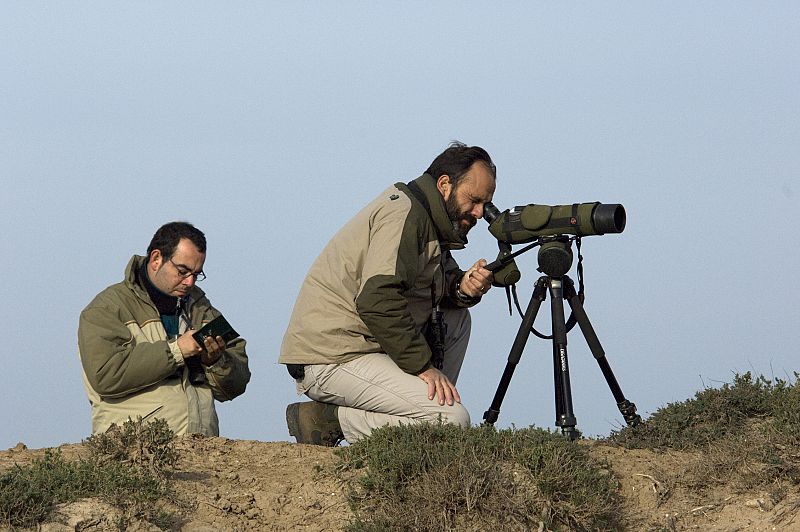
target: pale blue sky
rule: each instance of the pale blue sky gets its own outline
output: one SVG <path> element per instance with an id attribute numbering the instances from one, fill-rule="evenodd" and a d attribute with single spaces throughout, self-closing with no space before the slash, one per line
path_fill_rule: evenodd
<path id="1" fill-rule="evenodd" d="M 4 259 L 0 265 L 0 322 L 7 326 L 0 350 L 3 373 L 0 449 L 22 442 L 33 448 L 79 441 L 90 434 L 89 408 L 82 385 L 75 338 L 79 311 L 104 287 L 119 280 L 132 253 L 143 254 L 155 228 L 167 221 L 186 218 L 207 233 L 209 244 L 204 290 L 248 342 L 253 378 L 245 395 L 219 407 L 223 436 L 269 441 L 288 440 L 283 408 L 295 399 L 293 383 L 277 360 L 282 335 L 304 273 L 333 232 L 389 184 L 416 178 L 453 138 L 486 147 L 498 165 L 497 206 L 596 201 L 625 204 L 629 220 L 624 234 L 584 238 L 586 308 L 623 390 L 644 415 L 746 371 L 787 378 L 798 368 L 798 258 L 800 147 L 800 6 L 795 2 L 627 2 L 623 3 L 459 2 L 7 2 L 0 4 L 0 232 Z M 475 423 L 491 403 L 520 319 L 508 315 L 503 291 L 494 289 L 473 313 L 473 336 L 458 387 Z M 497 426 L 554 426 L 551 345 L 532 336 L 510 385 Z M 623 422 L 604 380 L 577 329 L 568 336 L 574 405 L 579 428 L 589 435 L 605 435 Z M 455 256 L 462 265 L 496 256 L 496 243 L 482 222 L 470 233 L 470 246 Z M 534 252 L 518 260 L 524 276 L 518 288 L 524 306 L 538 277 Z M 536 328 L 549 329 L 549 313 L 544 306 Z"/>

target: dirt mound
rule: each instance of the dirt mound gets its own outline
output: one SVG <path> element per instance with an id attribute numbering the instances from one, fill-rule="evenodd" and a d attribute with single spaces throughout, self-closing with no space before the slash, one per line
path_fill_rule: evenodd
<path id="1" fill-rule="evenodd" d="M 343 530 L 351 515 L 345 499 L 345 488 L 332 472 L 336 459 L 331 449 L 280 442 L 264 442 L 219 438 L 183 437 L 175 440 L 180 455 L 174 485 L 178 498 L 189 504 L 179 510 L 182 529 L 196 531 L 239 530 L 299 530 L 332 531 Z M 796 487 L 777 502 L 768 492 L 740 493 L 723 479 L 715 479 L 712 490 L 693 491 L 681 478 L 691 475 L 693 466 L 703 457 L 687 453 L 626 450 L 591 440 L 581 441 L 595 457 L 607 460 L 619 481 L 624 503 L 621 509 L 631 530 L 800 530 L 800 491 Z M 41 527 L 44 531 L 78 530 L 89 531 L 114 530 L 115 510 L 103 502 L 91 499 L 58 507 L 58 519 Z M 16 464 L 25 465 L 45 450 L 28 450 L 21 444 L 0 454 L 0 472 Z M 87 455 L 84 445 L 72 444 L 59 447 L 66 460 Z M 132 530 L 155 530 L 146 523 L 135 523 Z"/>

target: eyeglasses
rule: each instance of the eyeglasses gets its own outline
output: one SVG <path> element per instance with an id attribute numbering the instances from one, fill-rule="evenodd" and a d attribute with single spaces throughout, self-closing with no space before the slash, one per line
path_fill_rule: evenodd
<path id="1" fill-rule="evenodd" d="M 170 257 L 169 262 L 173 264 L 178 274 L 182 279 L 186 279 L 193 276 L 195 278 L 195 282 L 201 282 L 206 278 L 206 274 L 202 271 L 198 272 L 194 272 L 189 269 L 185 265 L 176 264 Z"/>

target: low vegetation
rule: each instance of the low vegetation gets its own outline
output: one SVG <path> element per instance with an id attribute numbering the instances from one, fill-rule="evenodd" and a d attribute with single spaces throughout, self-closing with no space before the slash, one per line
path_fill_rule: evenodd
<path id="1" fill-rule="evenodd" d="M 750 373 L 735 376 L 732 384 L 724 384 L 721 388 L 701 390 L 693 399 L 667 405 L 656 412 L 641 426 L 623 429 L 610 435 L 606 442 L 629 448 L 642 448 L 660 450 L 687 451 L 695 457 L 686 471 L 663 473 L 667 483 L 686 486 L 699 493 L 713 490 L 715 486 L 732 483 L 740 492 L 761 488 L 769 493 L 773 503 L 780 501 L 788 488 L 800 483 L 800 456 L 796 453 L 800 445 L 800 387 L 795 373 L 794 383 L 781 379 L 769 380 L 762 376 L 754 378 Z"/>
<path id="2" fill-rule="evenodd" d="M 619 513 L 619 488 L 607 465 L 592 459 L 582 444 L 571 443 L 558 434 L 534 428 L 497 431 L 490 427 L 474 427 L 466 430 L 450 426 L 421 425 L 378 430 L 369 438 L 339 451 L 339 473 L 350 485 L 349 502 L 354 515 L 349 531 L 387 530 L 609 530 L 626 528 Z M 800 386 L 783 379 L 770 380 L 748 374 L 736 375 L 732 383 L 698 392 L 693 399 L 663 407 L 641 425 L 614 432 L 603 443 L 630 448 L 643 448 L 663 452 L 682 452 L 686 470 L 658 471 L 659 505 L 680 487 L 700 500 L 720 485 L 743 491 L 759 489 L 768 493 L 772 503 L 777 503 L 800 479 Z"/>
<path id="3" fill-rule="evenodd" d="M 339 450 L 340 473 L 350 486 L 349 501 L 355 518 L 348 528 L 352 531 L 385 530 L 527 530 L 546 529 L 619 530 L 617 484 L 606 464 L 593 460 L 582 446 L 576 445 L 559 435 L 535 428 L 498 431 L 490 427 L 461 428 L 450 425 L 423 425 L 389 427 L 373 432 L 371 437 Z M 348 477 L 353 472 L 363 473 Z"/>
<path id="4" fill-rule="evenodd" d="M 798 380 L 768 379 L 745 373 L 718 388 L 705 389 L 686 401 L 669 404 L 655 412 L 640 426 L 622 428 L 599 442 L 571 442 L 558 433 L 536 428 L 498 430 L 484 426 L 463 428 L 440 424 L 383 428 L 353 445 L 336 449 L 336 471 L 320 467 L 319 474 L 346 486 L 349 511 L 342 506 L 346 529 L 352 532 L 392 530 L 438 531 L 519 530 L 675 530 L 676 508 L 687 508 L 681 515 L 688 527 L 696 512 L 712 512 L 726 507 L 738 491 L 762 510 L 783 503 L 770 519 L 770 526 L 788 526 L 800 510 L 800 391 Z M 94 497 L 116 508 L 114 524 L 121 529 L 144 520 L 161 529 L 175 529 L 192 519 L 190 512 L 197 509 L 177 499 L 179 491 L 173 467 L 178 457 L 165 421 L 143 424 L 140 419 L 84 441 L 85 458 L 67 462 L 58 451 L 49 450 L 27 466 L 15 466 L 0 475 L 0 528 L 35 528 L 41 523 L 54 520 L 58 504 Z M 644 450 L 647 457 L 664 457 L 633 475 L 652 481 L 656 508 L 672 508 L 665 523 L 636 514 L 637 503 L 622 497 L 620 483 L 630 482 L 627 476 L 614 477 L 620 468 L 597 457 L 620 455 L 608 446 Z M 258 529 L 271 519 L 248 521 L 247 513 L 237 513 L 212 497 L 229 496 L 219 488 L 203 501 L 222 516 L 239 519 L 229 528 Z M 266 513 L 270 503 L 287 504 L 286 492 L 268 497 L 258 511 Z M 309 504 L 308 500 L 294 494 L 299 504 Z M 228 522 L 214 521 L 222 529 Z"/>
<path id="5" fill-rule="evenodd" d="M 145 423 L 139 420 L 126 422 L 122 427 L 114 426 L 106 433 L 92 436 L 85 441 L 90 451 L 90 457 L 74 461 L 66 461 L 59 451 L 46 450 L 44 456 L 23 467 L 17 465 L 0 476 L 0 527 L 32 527 L 49 519 L 57 505 L 89 497 L 97 497 L 118 508 L 121 512 L 116 526 L 123 530 L 131 518 L 144 519 L 161 528 L 169 528 L 175 516 L 163 509 L 161 502 L 170 495 L 168 473 L 177 456 L 171 446 L 173 435 L 163 420 Z"/>

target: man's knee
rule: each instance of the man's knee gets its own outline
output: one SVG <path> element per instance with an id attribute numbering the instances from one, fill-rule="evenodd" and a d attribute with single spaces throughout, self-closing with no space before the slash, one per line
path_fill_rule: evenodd
<path id="1" fill-rule="evenodd" d="M 469 413 L 465 407 L 459 403 L 455 403 L 454 405 L 428 411 L 423 421 L 432 423 L 436 423 L 440 422 L 458 425 L 462 427 L 470 427 L 470 417 Z"/>
<path id="2" fill-rule="evenodd" d="M 466 408 L 458 403 L 454 405 L 452 417 L 451 415 L 449 422 L 460 426 L 466 428 L 470 426 L 470 417 L 469 413 Z"/>

